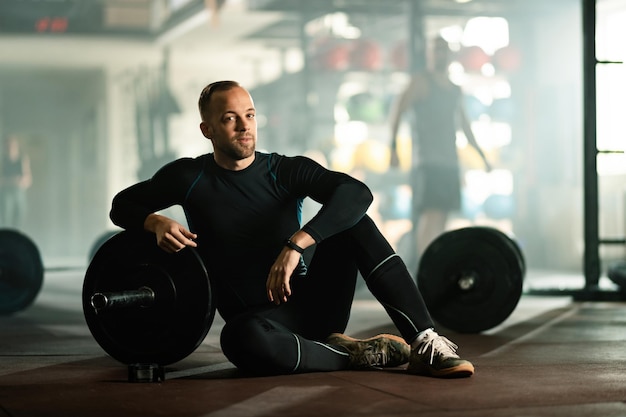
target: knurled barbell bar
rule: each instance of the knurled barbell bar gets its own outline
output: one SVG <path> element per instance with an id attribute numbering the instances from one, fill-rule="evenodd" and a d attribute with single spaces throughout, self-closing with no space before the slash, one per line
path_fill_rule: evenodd
<path id="1" fill-rule="evenodd" d="M 155 298 L 155 292 L 150 288 L 145 286 L 135 290 L 129 290 L 116 293 L 95 293 L 91 298 L 91 305 L 96 311 L 103 310 L 136 306 L 139 307 L 148 307 L 154 304 Z"/>

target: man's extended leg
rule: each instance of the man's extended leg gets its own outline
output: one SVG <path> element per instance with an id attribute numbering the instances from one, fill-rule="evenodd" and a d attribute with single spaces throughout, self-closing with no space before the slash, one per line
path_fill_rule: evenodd
<path id="1" fill-rule="evenodd" d="M 221 345 L 225 356 L 240 369 L 256 374 L 267 375 L 290 374 L 317 371 L 332 371 L 348 369 L 362 369 L 374 367 L 397 366 L 408 362 L 410 350 L 407 344 L 397 336 L 389 335 L 381 335 L 362 341 L 357 341 L 338 334 L 331 335 L 325 343 L 305 338 L 273 320 L 263 316 L 268 313 L 280 319 L 280 314 L 271 314 L 281 309 L 277 308 L 256 313 L 243 314 L 229 320 L 224 327 L 221 334 Z"/>
<path id="2" fill-rule="evenodd" d="M 297 373 L 311 371 L 330 371 L 348 368 L 349 355 L 346 353 L 319 342 L 306 339 L 288 329 L 281 324 L 264 316 L 260 314 L 244 314 L 230 319 L 225 325 L 221 334 L 221 346 L 225 356 L 239 368 L 255 374 L 270 375 Z"/>

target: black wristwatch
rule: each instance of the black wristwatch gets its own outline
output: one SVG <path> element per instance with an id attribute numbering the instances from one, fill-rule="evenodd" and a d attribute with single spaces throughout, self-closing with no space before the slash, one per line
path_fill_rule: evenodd
<path id="1" fill-rule="evenodd" d="M 301 254 L 303 254 L 305 249 L 299 246 L 289 239 L 286 239 L 284 243 L 284 246 L 286 246 L 296 251 Z"/>

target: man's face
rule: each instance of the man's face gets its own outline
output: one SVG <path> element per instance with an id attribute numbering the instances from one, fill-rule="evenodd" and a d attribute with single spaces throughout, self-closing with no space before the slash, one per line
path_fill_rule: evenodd
<path id="1" fill-rule="evenodd" d="M 208 119 L 200 124 L 203 135 L 212 141 L 216 156 L 224 157 L 234 161 L 242 160 L 253 156 L 255 151 L 257 134 L 256 113 L 253 101 L 249 93 L 243 87 L 235 87 L 228 90 L 214 93 L 210 102 Z"/>

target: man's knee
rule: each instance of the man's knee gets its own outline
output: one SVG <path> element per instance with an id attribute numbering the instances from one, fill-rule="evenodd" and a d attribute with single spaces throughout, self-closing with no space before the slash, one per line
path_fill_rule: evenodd
<path id="1" fill-rule="evenodd" d="M 281 334 L 286 334 L 288 340 L 294 338 L 292 334 L 282 331 L 265 318 L 255 314 L 244 314 L 229 320 L 224 326 L 221 333 L 220 340 L 223 353 L 238 368 L 247 372 L 266 375 L 277 374 L 284 374 L 293 371 L 293 367 L 283 349 L 278 349 L 282 344 L 276 340 L 281 338 Z"/>
<path id="2" fill-rule="evenodd" d="M 255 344 L 264 340 L 261 329 L 266 326 L 265 320 L 255 315 L 240 315 L 228 320 L 225 324 L 221 332 L 220 339 L 220 343 L 223 351 L 227 358 L 237 365 L 238 358 L 243 357 L 247 355 L 253 340 Z"/>

